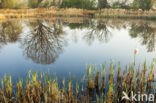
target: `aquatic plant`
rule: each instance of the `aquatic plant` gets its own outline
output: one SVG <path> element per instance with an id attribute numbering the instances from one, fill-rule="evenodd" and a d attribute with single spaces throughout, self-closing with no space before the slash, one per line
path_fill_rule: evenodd
<path id="1" fill-rule="evenodd" d="M 34 72 L 29 72 L 28 77 L 24 82 L 21 78 L 16 84 L 16 89 L 14 89 L 14 83 L 12 83 L 12 79 L 10 75 L 5 75 L 4 78 L 1 78 L 0 98 L 0 102 L 5 103 L 43 103 L 41 102 L 48 103 L 87 103 L 91 102 L 104 103 L 126 103 L 130 102 L 127 100 L 123 100 L 122 98 L 123 94 L 123 90 L 130 98 L 132 96 L 131 92 L 143 94 L 151 94 L 151 93 L 155 94 L 155 90 L 154 92 L 155 87 L 154 82 L 155 84 L 155 62 L 153 62 L 149 68 L 146 63 L 145 61 L 142 67 L 143 68 L 138 67 L 138 69 L 135 69 L 135 65 L 133 64 L 132 64 L 127 67 L 126 67 L 123 72 L 120 66 L 120 63 L 119 63 L 116 71 L 116 66 L 111 62 L 109 70 L 109 74 L 106 73 L 106 69 L 104 65 L 101 66 L 101 70 L 97 70 L 97 67 L 89 65 L 87 67 L 87 76 L 83 77 L 81 82 L 76 81 L 76 85 L 75 89 L 73 83 L 72 79 L 67 80 L 63 79 L 62 84 L 58 83 L 58 81 L 56 77 L 52 78 L 48 78 L 47 73 L 40 73 L 40 77 L 38 73 Z M 85 82 L 88 85 L 84 85 Z M 144 101 L 146 102 L 145 99 L 144 97 Z"/>

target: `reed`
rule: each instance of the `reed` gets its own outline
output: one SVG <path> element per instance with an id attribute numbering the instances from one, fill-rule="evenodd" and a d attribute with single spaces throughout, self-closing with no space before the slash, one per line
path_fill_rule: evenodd
<path id="1" fill-rule="evenodd" d="M 82 9 L 68 8 L 65 9 L 61 8 L 38 8 L 34 9 L 15 9 L 0 9 L 0 20 L 12 18 L 33 18 L 54 17 L 82 17 L 99 18 L 123 18 L 140 19 L 146 19 L 155 20 L 156 18 L 156 10 L 145 11 L 139 10 L 134 10 L 116 9 L 111 9 L 93 10 L 86 10 Z"/>
<path id="2" fill-rule="evenodd" d="M 88 65 L 87 68 L 87 76 L 83 77 L 81 82 L 76 82 L 76 86 L 74 90 L 74 87 L 73 82 L 71 79 L 67 81 L 63 78 L 62 85 L 57 82 L 57 78 L 49 78 L 46 73 L 40 73 L 40 77 L 36 72 L 30 72 L 27 79 L 24 82 L 21 78 L 16 84 L 16 90 L 13 89 L 13 85 L 11 76 L 10 75 L 6 76 L 5 74 L 4 78 L 1 78 L 0 98 L 0 102 L 5 103 L 43 103 L 41 102 L 48 103 L 87 103 L 91 102 L 104 103 L 129 103 L 129 101 L 127 100 L 122 100 L 122 93 L 123 91 L 128 94 L 129 97 L 131 97 L 131 92 L 132 90 L 135 94 L 139 92 L 145 94 L 155 93 L 154 91 L 155 87 L 154 82 L 155 84 L 155 62 L 152 63 L 150 67 L 147 67 L 146 61 L 143 65 L 141 69 L 140 65 L 136 70 L 134 63 L 125 68 L 123 72 L 122 70 L 119 63 L 117 68 L 116 67 L 113 63 L 114 62 L 111 62 L 109 70 L 109 74 L 106 73 L 106 69 L 104 65 L 101 66 L 101 70 L 97 69 L 97 67 L 95 66 Z M 82 84 L 86 83 L 87 85 L 85 86 Z M 69 83 L 68 84 L 67 86 L 65 82 Z M 108 78 L 107 80 L 107 76 L 108 74 Z M 82 85 L 81 87 L 79 86 Z"/>

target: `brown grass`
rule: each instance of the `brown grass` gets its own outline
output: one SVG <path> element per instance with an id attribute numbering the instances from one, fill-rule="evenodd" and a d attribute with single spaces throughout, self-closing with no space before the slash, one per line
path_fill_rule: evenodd
<path id="1" fill-rule="evenodd" d="M 2 20 L 6 19 L 4 15 L 0 14 L 0 20 Z"/>
<path id="2" fill-rule="evenodd" d="M 36 17 L 40 18 L 45 17 L 97 17 L 95 18 L 103 17 L 107 17 L 124 18 L 131 18 L 148 19 L 156 19 L 156 10 L 145 11 L 139 10 L 134 11 L 134 10 L 117 9 L 103 9 L 99 11 L 100 10 L 91 10 L 75 9 L 70 9 L 72 8 L 64 9 L 54 8 L 48 9 L 42 8 L 39 8 L 35 9 L 4 9 L 0 9 L 0 19 L 8 18 L 21 18 Z"/>
<path id="3" fill-rule="evenodd" d="M 92 67 L 90 64 L 87 68 L 87 78 L 83 78 L 82 81 L 87 80 L 85 83 L 87 83 L 87 84 L 86 88 L 82 89 L 83 86 L 83 82 L 81 89 L 79 88 L 80 82 L 76 82 L 76 90 L 73 89 L 74 84 L 73 86 L 72 80 L 66 81 L 68 82 L 68 86 L 65 85 L 66 80 L 63 80 L 62 84 L 62 88 L 59 88 L 61 84 L 57 82 L 57 78 L 52 78 L 46 79 L 48 78 L 46 73 L 41 73 L 41 75 L 40 76 L 33 72 L 29 74 L 28 79 L 25 81 L 26 83 L 24 87 L 22 79 L 21 81 L 20 79 L 18 83 L 16 83 L 16 87 L 17 91 L 15 93 L 13 90 L 13 86 L 14 86 L 11 79 L 11 76 L 6 76 L 3 78 L 1 78 L 0 98 L 0 102 L 3 103 L 57 103 L 89 103 L 95 101 L 93 102 L 100 103 L 129 103 L 128 101 L 124 100 L 122 100 L 122 93 L 123 91 L 130 95 L 131 91 L 135 92 L 133 93 L 138 93 L 138 90 L 141 94 L 145 93 L 148 94 L 152 93 L 156 93 L 154 91 L 155 87 L 154 87 L 153 83 L 155 83 L 155 66 L 154 68 L 155 63 L 153 61 L 153 64 L 148 68 L 145 61 L 142 67 L 142 69 L 138 68 L 136 71 L 134 64 L 130 65 L 127 69 L 126 67 L 122 74 L 121 71 L 120 64 L 118 65 L 117 72 L 115 72 L 115 65 L 111 64 L 109 69 L 109 73 L 105 71 L 105 68 L 102 64 L 102 69 L 101 73 L 96 70 L 96 67 Z M 108 83 L 108 91 L 106 90 L 106 86 Z M 117 79 L 117 83 L 115 83 L 115 79 Z M 106 79 L 107 74 L 108 75 L 108 79 Z M 94 70 L 94 72 L 91 71 Z M 114 75 L 117 74 L 117 76 Z M 117 90 L 114 89 L 116 88 Z"/>
<path id="4" fill-rule="evenodd" d="M 45 9 L 41 8 L 43 9 L 37 8 L 39 9 L 19 9 L 15 10 L 11 9 L 2 9 L 0 10 L 0 14 L 6 17 L 7 18 L 20 18 L 35 17 L 48 17 L 46 16 L 51 17 L 89 17 L 90 12 L 91 13 L 94 13 L 95 11 L 84 10 L 80 9 L 60 9 L 56 8 L 50 9 Z"/>

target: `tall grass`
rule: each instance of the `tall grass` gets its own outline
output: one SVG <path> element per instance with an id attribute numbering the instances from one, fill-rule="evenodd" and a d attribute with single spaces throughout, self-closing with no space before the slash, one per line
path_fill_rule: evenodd
<path id="1" fill-rule="evenodd" d="M 153 85 L 155 82 L 155 66 L 154 68 L 155 63 L 153 62 L 150 67 L 147 67 L 146 61 L 141 68 L 135 69 L 135 67 L 134 63 L 127 67 L 126 67 L 123 72 L 122 70 L 119 63 L 117 68 L 117 72 L 115 72 L 116 67 L 112 62 L 110 65 L 109 72 L 107 75 L 106 70 L 106 69 L 104 65 L 101 66 L 101 72 L 94 66 L 88 65 L 87 68 L 87 76 L 83 77 L 81 82 L 77 82 L 75 88 L 72 81 L 73 80 L 66 81 L 64 78 L 62 82 L 62 87 L 60 88 L 61 83 L 60 85 L 57 81 L 57 78 L 48 78 L 47 74 L 42 72 L 39 76 L 36 72 L 30 72 L 28 78 L 24 81 L 20 79 L 16 84 L 16 90 L 17 91 L 13 90 L 13 85 L 11 76 L 4 76 L 4 78 L 1 78 L 0 98 L 0 102 L 5 103 L 42 103 L 40 102 L 49 103 L 87 103 L 91 102 L 104 103 L 126 103 L 130 102 L 126 100 L 122 100 L 122 91 L 126 92 L 129 96 L 131 96 L 131 92 L 132 90 L 135 94 L 139 92 L 144 94 L 147 93 L 147 94 L 154 93 L 155 85 Z M 69 82 L 67 86 L 65 82 Z M 87 85 L 85 86 L 82 84 L 86 83 Z M 80 87 L 81 83 L 82 85 L 80 89 Z M 107 77 L 108 75 L 108 79 L 106 79 Z M 83 80 L 87 80 L 86 82 Z"/>

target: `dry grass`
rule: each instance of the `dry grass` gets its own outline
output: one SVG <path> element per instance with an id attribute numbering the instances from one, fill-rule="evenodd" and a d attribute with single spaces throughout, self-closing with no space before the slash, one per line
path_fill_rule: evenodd
<path id="1" fill-rule="evenodd" d="M 0 14 L 0 20 L 5 20 L 6 19 L 4 15 Z"/>
<path id="2" fill-rule="evenodd" d="M 156 10 L 145 11 L 139 10 L 132 10 L 118 9 L 102 9 L 102 10 L 97 12 L 96 15 L 96 17 L 108 17 L 121 18 L 125 18 L 140 19 L 154 19 L 155 21 L 156 17 Z"/>
<path id="3" fill-rule="evenodd" d="M 156 11 L 154 10 L 146 11 L 138 10 L 136 11 L 132 10 L 116 9 L 103 9 L 99 11 L 100 10 L 91 10 L 75 9 L 68 8 L 68 9 L 51 8 L 50 9 L 38 8 L 36 9 L 16 9 L 18 10 L 10 9 L 0 9 L 0 19 L 1 17 L 10 18 L 25 18 L 36 17 L 40 18 L 45 17 L 97 17 L 95 18 L 102 17 L 106 17 L 123 18 L 128 18 L 145 19 L 156 19 Z"/>
<path id="4" fill-rule="evenodd" d="M 148 93 L 146 94 L 152 93 L 152 92 L 155 88 L 153 84 L 155 79 L 155 70 L 154 63 L 152 64 L 150 68 L 147 68 L 146 62 L 142 65 L 143 69 L 138 68 L 136 71 L 134 64 L 130 65 L 128 69 L 125 68 L 124 72 L 122 74 L 120 65 L 119 63 L 117 71 L 115 74 L 115 65 L 111 64 L 109 70 L 109 75 L 108 79 L 106 79 L 107 73 L 106 73 L 104 65 L 100 66 L 102 67 L 101 73 L 97 70 L 95 66 L 93 68 L 91 65 L 87 66 L 87 78 L 83 78 L 81 83 L 80 82 L 76 83 L 76 87 L 73 87 L 72 80 L 67 81 L 69 85 L 65 85 L 65 80 L 62 81 L 62 88 L 60 88 L 61 83 L 60 85 L 57 81 L 57 78 L 53 78 L 47 79 L 48 78 L 46 74 L 41 73 L 40 77 L 35 73 L 33 72 L 29 74 L 28 79 L 24 82 L 26 82 L 25 86 L 23 86 L 23 81 L 21 80 L 20 79 L 18 83 L 16 83 L 16 87 L 17 91 L 13 93 L 13 84 L 11 80 L 11 76 L 5 76 L 1 81 L 2 87 L 1 85 L 0 92 L 0 102 L 5 103 L 42 103 L 40 102 L 49 103 L 88 103 L 92 101 L 99 103 L 125 103 L 129 101 L 122 100 L 122 91 L 124 91 L 128 94 L 132 91 L 136 93 L 140 92 L 140 94 L 143 93 Z M 84 88 L 83 83 L 85 79 L 87 80 L 87 84 L 86 88 Z M 80 84 L 81 84 L 82 84 L 81 89 L 79 88 Z M 108 85 L 108 90 L 106 90 L 107 86 L 105 85 Z M 117 79 L 117 81 L 115 84 L 115 79 Z M 75 88 L 77 89 L 72 89 Z"/>
<path id="5" fill-rule="evenodd" d="M 37 9 L 19 9 L 15 10 L 11 9 L 2 9 L 0 10 L 0 14 L 6 17 L 7 18 L 20 18 L 35 17 L 89 17 L 90 15 L 88 14 L 93 13 L 95 12 L 93 11 L 78 9 L 60 9 L 56 8 L 50 9 L 42 9 L 44 8 L 40 9 L 39 8 Z"/>

